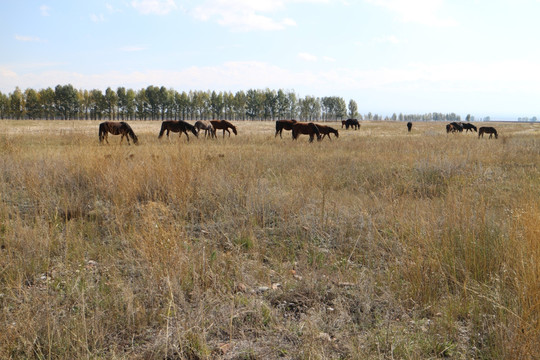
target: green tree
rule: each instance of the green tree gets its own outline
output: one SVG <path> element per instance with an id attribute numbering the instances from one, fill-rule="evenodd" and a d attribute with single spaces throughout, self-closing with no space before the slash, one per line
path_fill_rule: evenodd
<path id="1" fill-rule="evenodd" d="M 234 99 L 234 101 L 233 110 L 235 114 L 236 118 L 234 119 L 239 120 L 245 120 L 246 115 L 247 111 L 247 95 L 243 92 L 245 91 L 239 91 L 235 94 Z"/>
<path id="2" fill-rule="evenodd" d="M 147 119 L 148 111 L 148 99 L 146 93 L 146 89 L 142 88 L 137 93 L 135 99 L 135 105 L 137 117 L 141 120 L 145 120 Z"/>
<path id="3" fill-rule="evenodd" d="M 351 118 L 358 118 L 358 107 L 357 102 L 351 99 L 349 102 L 348 109 L 349 109 L 348 116 Z"/>
<path id="4" fill-rule="evenodd" d="M 251 89 L 246 92 L 246 116 L 252 120 L 256 118 L 260 118 L 263 110 L 263 102 L 264 100 L 263 95 L 260 90 Z"/>
<path id="5" fill-rule="evenodd" d="M 304 99 L 299 101 L 300 112 L 300 116 L 302 120 L 310 121 L 314 121 L 320 118 L 321 114 L 321 106 L 320 99 L 316 98 L 312 96 L 306 96 Z"/>
<path id="6" fill-rule="evenodd" d="M 63 120 L 71 119 L 77 112 L 79 107 L 77 92 L 71 84 L 66 85 L 57 85 L 55 88 L 55 92 L 54 105 L 57 112 Z"/>
<path id="7" fill-rule="evenodd" d="M 274 119 L 277 112 L 277 93 L 274 91 L 267 88 L 262 95 L 263 113 L 263 118 L 266 120 L 270 119 L 272 120 Z"/>
<path id="8" fill-rule="evenodd" d="M 16 87 L 15 91 L 10 95 L 10 110 L 13 117 L 18 120 L 23 118 L 24 116 L 25 108 L 24 97 L 22 92 L 19 87 Z"/>
<path id="9" fill-rule="evenodd" d="M 123 120 L 127 118 L 127 93 L 125 87 L 118 87 L 116 91 L 117 99 L 117 119 L 121 119 Z"/>
<path id="10" fill-rule="evenodd" d="M 106 104 L 104 96 L 101 90 L 95 89 L 90 91 L 90 118 L 94 120 L 101 120 L 103 116 L 103 113 L 106 107 Z"/>
<path id="11" fill-rule="evenodd" d="M 212 91 L 212 92 L 209 99 L 209 106 L 211 113 L 212 118 L 217 119 L 221 118 L 222 116 L 223 110 L 225 106 L 223 96 L 224 95 L 220 92 L 219 94 L 214 91 Z"/>
<path id="12" fill-rule="evenodd" d="M 55 93 L 52 88 L 49 87 L 45 89 L 41 89 L 38 93 L 38 97 L 40 102 L 41 110 L 42 108 L 42 113 L 46 120 L 54 119 L 55 108 L 54 105 Z"/>
<path id="13" fill-rule="evenodd" d="M 25 108 L 26 116 L 31 119 L 37 119 L 41 117 L 41 107 L 38 94 L 34 89 L 29 88 L 25 92 Z"/>
<path id="14" fill-rule="evenodd" d="M 108 87 L 105 92 L 105 96 L 104 97 L 107 115 L 110 120 L 114 120 L 115 119 L 115 115 L 118 102 L 118 97 L 115 91 L 114 91 L 109 87 Z"/>
<path id="15" fill-rule="evenodd" d="M 9 111 L 9 98 L 7 94 L 2 94 L 4 93 L 0 92 L 0 119 L 4 119 L 8 117 Z"/>

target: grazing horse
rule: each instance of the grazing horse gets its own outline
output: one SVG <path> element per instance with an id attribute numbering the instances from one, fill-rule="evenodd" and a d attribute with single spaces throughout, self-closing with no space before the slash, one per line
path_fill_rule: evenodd
<path id="1" fill-rule="evenodd" d="M 446 129 L 447 133 L 451 132 L 453 133 L 458 132 L 462 132 L 463 130 L 463 125 L 459 123 L 455 122 L 453 122 L 451 123 L 446 125 Z"/>
<path id="2" fill-rule="evenodd" d="M 347 121 L 345 120 L 341 120 L 341 124 L 342 124 L 341 128 L 343 129 L 343 128 L 346 124 Z"/>
<path id="3" fill-rule="evenodd" d="M 493 127 L 480 127 L 478 131 L 478 138 L 483 137 L 484 133 L 489 134 L 490 134 L 489 137 L 491 139 L 493 134 L 494 135 L 496 140 L 498 138 L 498 134 L 495 128 Z"/>
<path id="4" fill-rule="evenodd" d="M 463 123 L 462 126 L 463 124 L 463 129 L 465 129 L 467 133 L 470 129 L 471 133 L 472 131 L 477 132 L 477 127 L 472 124 L 468 123 Z"/>
<path id="5" fill-rule="evenodd" d="M 345 122 L 345 126 L 347 131 L 351 126 L 354 130 L 356 130 L 360 128 L 360 125 L 357 119 L 348 119 Z M 343 126 L 343 121 L 342 124 Z"/>
<path id="6" fill-rule="evenodd" d="M 205 139 L 207 136 L 209 131 L 210 137 L 213 138 L 217 137 L 216 135 L 216 131 L 213 126 L 211 122 L 207 120 L 199 120 L 195 122 L 194 126 L 198 131 L 203 130 L 205 131 Z"/>
<path id="7" fill-rule="evenodd" d="M 137 137 L 130 126 L 125 122 L 118 122 L 108 121 L 100 123 L 99 128 L 99 142 L 102 143 L 104 139 L 108 145 L 108 133 L 115 135 L 122 135 L 120 143 L 122 143 L 124 136 L 126 137 L 128 144 L 130 144 L 129 139 L 131 137 L 135 145 L 138 141 Z"/>
<path id="8" fill-rule="evenodd" d="M 275 136 L 276 138 L 279 133 L 280 137 L 281 139 L 282 137 L 282 131 L 284 130 L 288 130 L 288 131 L 292 130 L 293 125 L 298 122 L 297 121 L 293 119 L 291 120 L 277 120 L 276 123 L 276 131 Z"/>
<path id="9" fill-rule="evenodd" d="M 314 138 L 315 134 L 316 135 L 318 140 L 321 140 L 321 134 L 317 125 L 311 122 L 309 123 L 302 123 L 298 122 L 293 125 L 292 130 L 292 136 L 293 140 L 297 140 L 297 139 L 300 134 L 304 134 L 309 135 L 310 139 L 309 142 L 313 142 Z"/>
<path id="10" fill-rule="evenodd" d="M 329 136 L 328 137 L 331 141 L 330 133 L 334 134 L 337 139 L 339 136 L 338 130 L 335 129 L 329 126 L 323 125 L 318 124 L 317 127 L 322 135 L 322 136 L 320 140 L 324 139 L 325 136 Z"/>
<path id="11" fill-rule="evenodd" d="M 226 120 L 212 120 L 210 121 L 213 126 L 215 130 L 223 130 L 223 138 L 226 130 L 228 133 L 230 138 L 230 134 L 229 127 L 233 132 L 236 136 L 237 134 L 237 130 L 235 126 L 233 124 Z"/>
<path id="12" fill-rule="evenodd" d="M 408 122 L 407 125 L 408 132 L 411 132 L 412 126 L 413 125 L 412 122 Z"/>
<path id="13" fill-rule="evenodd" d="M 463 128 L 464 129 L 462 124 L 457 122 L 451 122 L 453 123 L 449 123 L 453 126 L 453 132 L 463 132 Z"/>
<path id="14" fill-rule="evenodd" d="M 169 132 L 178 132 L 180 138 L 183 132 L 186 136 L 189 142 L 189 138 L 188 131 L 192 132 L 198 138 L 198 133 L 196 128 L 192 125 L 182 120 L 176 121 L 163 121 L 160 132 L 158 138 L 161 138 L 166 130 L 167 139 L 169 136 Z"/>

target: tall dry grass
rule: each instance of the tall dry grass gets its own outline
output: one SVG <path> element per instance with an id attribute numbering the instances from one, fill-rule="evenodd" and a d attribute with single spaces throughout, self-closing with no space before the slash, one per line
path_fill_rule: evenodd
<path id="1" fill-rule="evenodd" d="M 537 358 L 540 341 L 540 173 L 540 126 L 524 124 L 496 124 L 501 134 L 498 140 L 478 139 L 472 134 L 446 135 L 443 123 L 416 124 L 409 135 L 402 123 L 364 123 L 359 131 L 342 131 L 339 139 L 309 145 L 306 138 L 297 141 L 273 139 L 273 123 L 238 123 L 240 136 L 215 140 L 157 139 L 158 122 L 131 122 L 141 146 L 119 146 L 117 137 L 110 138 L 111 146 L 98 146 L 96 122 L 28 122 L 0 121 L 0 331 L 0 358 L 235 359 L 426 358 Z"/>

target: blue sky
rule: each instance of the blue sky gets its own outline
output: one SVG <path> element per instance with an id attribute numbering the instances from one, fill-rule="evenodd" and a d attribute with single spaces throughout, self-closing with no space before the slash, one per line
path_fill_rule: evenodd
<path id="1" fill-rule="evenodd" d="M 66 83 L 84 89 L 129 88 L 138 89 L 152 85 L 173 88 L 178 91 L 201 90 L 232 91 L 269 88 L 291 90 L 302 96 L 337 96 L 357 101 L 361 113 L 371 112 L 386 115 L 397 113 L 455 112 L 463 116 L 469 113 L 477 117 L 507 118 L 540 116 L 540 0 L 198 0 L 42 0 L 0 0 L 0 92 L 9 93 L 17 87 L 40 89 Z"/>

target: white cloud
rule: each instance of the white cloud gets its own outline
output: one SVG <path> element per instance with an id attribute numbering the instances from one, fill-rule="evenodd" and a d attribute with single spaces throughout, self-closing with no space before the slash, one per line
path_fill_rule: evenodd
<path id="1" fill-rule="evenodd" d="M 50 16 L 50 7 L 46 5 L 42 5 L 41 7 L 40 5 L 40 9 L 41 15 L 47 17 L 45 16 Z"/>
<path id="2" fill-rule="evenodd" d="M 440 14 L 444 4 L 444 0 L 364 0 L 369 3 L 383 7 L 395 13 L 397 13 L 403 22 L 412 23 L 416 23 L 429 26 L 443 27 L 454 26 L 458 25 L 457 21 L 449 17 L 442 17 Z"/>
<path id="3" fill-rule="evenodd" d="M 285 9 L 285 0 L 207 0 L 203 4 L 196 7 L 191 13 L 193 17 L 202 21 L 216 20 L 218 24 L 228 27 L 236 31 L 240 31 L 263 30 L 267 31 L 276 30 L 282 30 L 288 27 L 296 26 L 296 22 L 293 19 L 285 17 L 278 20 L 268 15 Z"/>
<path id="4" fill-rule="evenodd" d="M 104 22 L 105 20 L 105 18 L 103 14 L 90 14 L 89 16 L 92 22 L 99 23 Z"/>
<path id="5" fill-rule="evenodd" d="M 298 52 L 298 57 L 303 60 L 306 61 L 310 62 L 314 62 L 318 61 L 318 57 L 312 54 L 307 53 L 303 52 L 299 53 Z"/>
<path id="6" fill-rule="evenodd" d="M 29 36 L 15 35 L 15 39 L 18 41 L 27 42 L 36 42 L 40 43 L 45 42 L 44 40 L 38 37 Z"/>
<path id="7" fill-rule="evenodd" d="M 165 15 L 177 8 L 176 4 L 174 0 L 135 0 L 130 3 L 136 10 L 143 14 L 150 14 Z"/>

